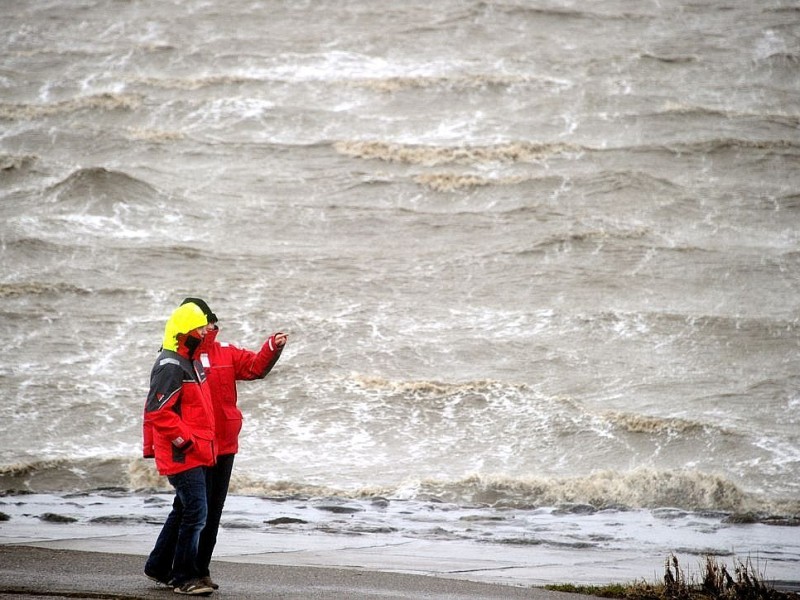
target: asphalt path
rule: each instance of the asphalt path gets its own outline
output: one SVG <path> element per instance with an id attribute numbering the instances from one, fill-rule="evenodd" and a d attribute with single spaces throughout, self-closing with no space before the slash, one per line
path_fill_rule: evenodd
<path id="1" fill-rule="evenodd" d="M 216 560 L 212 565 L 213 578 L 221 587 L 209 598 L 237 600 L 263 599 L 354 600 L 380 599 L 495 600 L 533 599 L 538 600 L 586 600 L 586 596 L 549 591 L 542 588 L 509 586 L 427 576 L 348 569 L 246 564 Z M 0 598 L 91 599 L 146 599 L 159 600 L 182 597 L 167 587 L 155 585 L 142 574 L 143 558 L 138 555 L 48 549 L 18 545 L 0 546 Z"/>

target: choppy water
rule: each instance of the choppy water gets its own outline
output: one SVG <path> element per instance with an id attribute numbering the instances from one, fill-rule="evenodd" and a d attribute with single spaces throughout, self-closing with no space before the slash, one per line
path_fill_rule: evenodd
<path id="1" fill-rule="evenodd" d="M 418 2 L 85 2 L 16 1 L 0 17 L 0 334 L 0 478 L 4 488 L 57 492 L 111 485 L 134 489 L 164 486 L 140 455 L 140 413 L 164 320 L 185 295 L 203 296 L 221 318 L 221 339 L 253 348 L 279 328 L 292 336 L 281 361 L 266 381 L 241 386 L 246 421 L 233 489 L 238 493 L 367 496 L 529 508 L 567 504 L 791 516 L 800 513 L 799 345 L 800 265 L 800 8 L 794 0 L 679 2 L 466 1 Z M 800 564 L 800 553 L 786 545 L 781 559 Z"/>

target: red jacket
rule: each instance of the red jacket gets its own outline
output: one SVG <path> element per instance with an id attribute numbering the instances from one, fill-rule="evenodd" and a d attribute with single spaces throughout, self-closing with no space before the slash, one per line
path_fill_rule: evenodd
<path id="1" fill-rule="evenodd" d="M 169 350 L 162 350 L 152 369 L 150 387 L 144 411 L 144 454 L 145 458 L 154 457 L 158 471 L 163 476 L 173 475 L 200 466 L 213 466 L 216 461 L 214 414 L 210 390 L 200 361 L 193 361 Z"/>
<path id="2" fill-rule="evenodd" d="M 258 353 L 215 341 L 219 330 L 215 329 L 207 333 L 196 353 L 205 371 L 213 401 L 215 420 L 217 451 L 219 455 L 238 453 L 238 439 L 242 426 L 242 414 L 237 405 L 237 380 L 252 380 L 264 378 L 278 361 L 283 349 L 276 346 L 273 335 L 265 342 Z"/>

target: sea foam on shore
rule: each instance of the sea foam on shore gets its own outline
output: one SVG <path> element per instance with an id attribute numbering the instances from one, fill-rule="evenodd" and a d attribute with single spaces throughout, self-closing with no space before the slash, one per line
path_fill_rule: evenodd
<path id="1" fill-rule="evenodd" d="M 421 572 L 476 580 L 528 585 L 559 583 L 593 584 L 652 579 L 670 553 L 680 556 L 683 564 L 699 563 L 708 554 L 724 561 L 744 556 L 755 560 L 768 580 L 796 580 L 800 554 L 797 530 L 789 520 L 779 524 L 731 522 L 731 514 L 663 508 L 655 510 L 596 510 L 586 504 L 522 510 L 458 505 L 445 502 L 383 498 L 283 497 L 230 496 L 227 504 L 216 554 L 216 559 L 272 564 L 351 567 L 403 572 Z M 171 506 L 172 494 L 159 492 L 131 493 L 118 488 L 71 494 L 8 494 L 0 499 L 0 511 L 8 518 L 0 526 L 0 542 L 140 554 L 148 553 Z"/>

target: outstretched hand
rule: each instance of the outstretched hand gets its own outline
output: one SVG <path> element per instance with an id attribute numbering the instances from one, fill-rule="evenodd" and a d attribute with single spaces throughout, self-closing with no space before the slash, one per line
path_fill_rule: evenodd
<path id="1" fill-rule="evenodd" d="M 280 348 L 284 346 L 287 342 L 288 338 L 287 334 L 280 332 L 275 334 L 274 335 L 274 339 L 276 346 Z"/>

